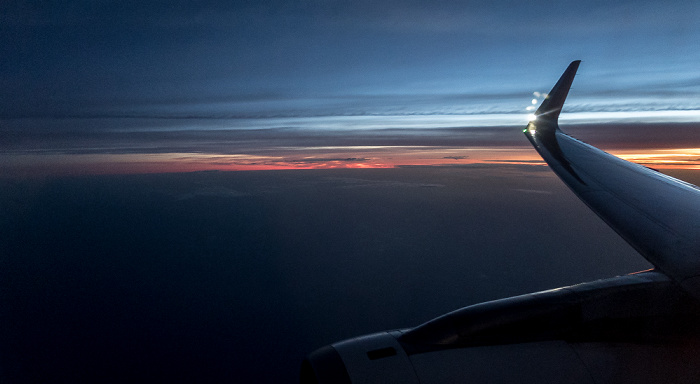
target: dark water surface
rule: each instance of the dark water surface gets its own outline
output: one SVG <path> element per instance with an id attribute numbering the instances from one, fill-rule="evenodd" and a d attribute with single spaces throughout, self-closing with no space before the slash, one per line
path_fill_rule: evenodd
<path id="1" fill-rule="evenodd" d="M 543 166 L 495 166 L 303 171 L 226 172 L 84 177 L 0 182 L 0 382 L 190 382 L 295 383 L 301 359 L 311 350 L 335 341 L 365 333 L 414 326 L 443 313 L 478 302 L 646 269 L 649 265 L 592 214 Z"/>

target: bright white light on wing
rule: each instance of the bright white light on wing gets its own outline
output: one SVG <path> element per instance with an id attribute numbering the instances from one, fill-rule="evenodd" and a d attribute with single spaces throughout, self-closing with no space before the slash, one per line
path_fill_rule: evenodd
<path id="1" fill-rule="evenodd" d="M 537 116 L 534 114 L 529 114 L 528 117 L 528 121 L 532 121 L 536 120 Z"/>
<path id="2" fill-rule="evenodd" d="M 543 94 L 539 92 L 533 92 L 533 97 L 531 100 L 531 105 L 530 105 L 526 107 L 526 111 L 533 111 L 537 108 L 537 104 L 541 101 L 542 97 Z M 534 116 L 529 116 L 528 119 L 530 121 L 534 120 Z"/>

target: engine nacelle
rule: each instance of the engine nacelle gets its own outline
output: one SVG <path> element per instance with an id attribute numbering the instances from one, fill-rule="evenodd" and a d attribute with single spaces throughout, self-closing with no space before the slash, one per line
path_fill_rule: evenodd
<path id="1" fill-rule="evenodd" d="M 396 337 L 401 332 L 382 332 L 336 343 L 313 352 L 303 363 L 301 377 L 301 383 L 394 383 L 419 384 L 410 359 Z"/>
<path id="2" fill-rule="evenodd" d="M 453 383 L 467 380 L 474 383 L 489 382 L 499 383 L 506 382 L 541 383 L 560 382 L 585 383 L 595 384 L 590 375 L 571 347 L 560 341 L 450 349 L 415 354 L 409 356 L 395 336 L 402 333 L 394 331 L 374 334 L 344 341 L 322 348 L 311 354 L 303 364 L 301 383 L 404 383 L 408 384 L 431 383 Z"/>
<path id="3" fill-rule="evenodd" d="M 696 301 L 662 274 L 650 273 L 631 275 L 474 305 L 452 312 L 412 329 L 377 333 L 336 343 L 313 352 L 302 364 L 301 383 L 427 383 L 482 382 L 505 383 L 605 383 L 639 382 L 644 383 L 693 382 L 700 374 L 700 307 Z"/>

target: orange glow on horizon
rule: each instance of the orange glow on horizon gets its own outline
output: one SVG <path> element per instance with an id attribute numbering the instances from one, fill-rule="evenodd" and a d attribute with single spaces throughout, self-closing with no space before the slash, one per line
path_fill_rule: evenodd
<path id="1" fill-rule="evenodd" d="M 9 176 L 40 176 L 187 172 L 213 170 L 229 171 L 292 170 L 296 169 L 391 168 L 403 166 L 456 166 L 474 164 L 545 165 L 534 149 L 527 147 L 456 147 L 426 146 L 338 146 L 334 147 L 300 147 L 268 148 L 257 150 L 255 154 L 215 154 L 193 153 L 131 154 L 0 154 L 0 160 L 4 165 L 4 175 Z M 624 159 L 659 169 L 700 169 L 700 148 L 673 149 L 617 150 L 611 153 Z"/>
<path id="2" fill-rule="evenodd" d="M 700 148 L 679 148 L 677 149 L 651 149 L 643 151 L 635 150 L 630 150 L 610 151 L 614 155 L 629 161 L 654 168 L 665 169 L 685 169 L 696 170 L 700 169 Z"/>
<path id="3" fill-rule="evenodd" d="M 295 169 L 392 168 L 403 166 L 441 166 L 495 163 L 524 164 L 544 164 L 535 151 L 528 148 L 487 147 L 456 148 L 425 146 L 364 146 L 360 147 L 323 147 L 271 148 L 259 151 L 255 154 L 213 154 L 191 153 L 135 154 L 0 154 L 0 159 L 5 165 L 7 175 L 30 176 L 152 173 L 185 172 L 213 170 L 230 171 L 291 170 Z"/>

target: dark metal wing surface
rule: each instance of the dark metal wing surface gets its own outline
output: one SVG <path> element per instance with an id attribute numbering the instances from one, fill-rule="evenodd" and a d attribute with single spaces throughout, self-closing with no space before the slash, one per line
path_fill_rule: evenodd
<path id="1" fill-rule="evenodd" d="M 551 168 L 581 200 L 660 271 L 679 283 L 696 298 L 700 298 L 700 191 L 697 187 L 643 166 L 623 160 L 566 135 L 558 127 L 558 117 L 581 61 L 574 61 L 569 66 L 535 114 L 535 118 L 523 131 L 534 147 Z"/>

